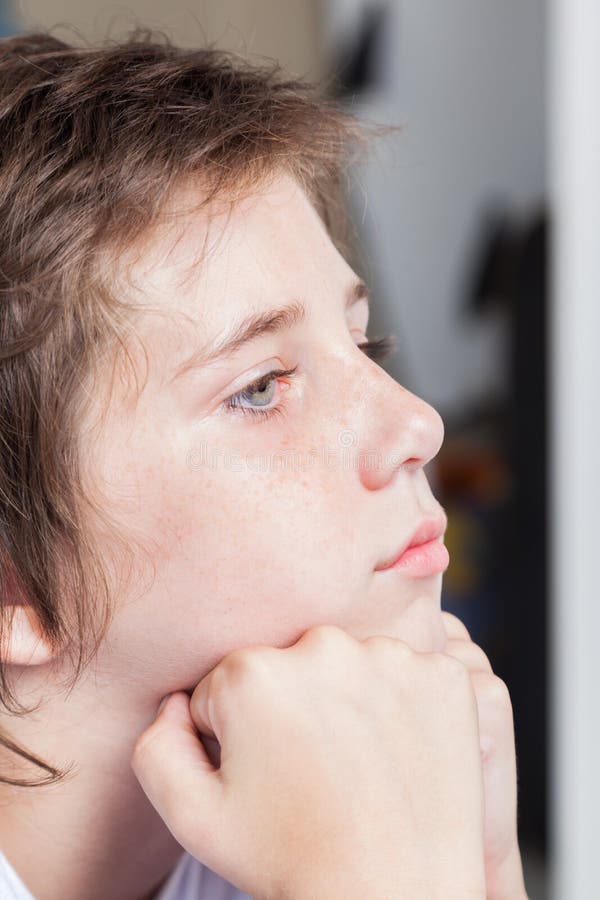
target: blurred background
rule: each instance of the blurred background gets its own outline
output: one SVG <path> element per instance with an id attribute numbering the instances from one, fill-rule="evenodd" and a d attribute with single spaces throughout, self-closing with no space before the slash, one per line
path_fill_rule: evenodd
<path id="1" fill-rule="evenodd" d="M 443 607 L 461 617 L 510 689 L 514 709 L 519 781 L 519 834 L 530 900 L 596 897 L 593 846 L 597 784 L 594 753 L 598 738 L 594 633 L 598 634 L 594 598 L 594 512 L 600 501 L 593 451 L 598 442 L 594 372 L 595 337 L 598 333 L 599 213 L 600 7 L 595 0 L 365 0 L 168 0 L 130 0 L 126 4 L 93 0 L 0 0 L 0 29 L 6 34 L 42 26 L 69 41 L 117 38 L 138 22 L 162 29 L 181 45 L 199 46 L 208 41 L 251 57 L 275 57 L 293 74 L 326 83 L 328 92 L 366 119 L 403 125 L 401 131 L 378 143 L 370 160 L 348 174 L 347 201 L 358 233 L 361 258 L 352 261 L 374 290 L 375 307 L 370 336 L 395 332 L 400 349 L 384 367 L 406 387 L 433 404 L 444 418 L 447 439 L 428 472 L 435 492 L 449 514 L 447 539 L 452 561 L 444 579 Z"/>

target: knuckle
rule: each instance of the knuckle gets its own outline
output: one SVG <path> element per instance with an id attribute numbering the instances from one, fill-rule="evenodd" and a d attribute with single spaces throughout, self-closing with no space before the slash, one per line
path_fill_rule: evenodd
<path id="1" fill-rule="evenodd" d="M 154 744 L 154 740 L 156 736 L 156 732 L 154 727 L 150 727 L 140 734 L 134 744 L 131 756 L 131 761 L 136 770 L 144 768 L 149 757 L 151 756 Z"/>
<path id="2" fill-rule="evenodd" d="M 470 675 L 467 667 L 457 658 L 444 653 L 440 651 L 435 651 L 427 654 L 425 658 L 429 660 L 446 681 L 459 684 L 465 684 L 470 683 Z"/>
<path id="3" fill-rule="evenodd" d="M 326 623 L 313 626 L 305 631 L 300 640 L 303 644 L 308 645 L 316 649 L 321 649 L 326 650 L 333 645 L 339 646 L 344 645 L 349 646 L 355 642 L 350 635 L 341 628 L 332 624 Z"/>
<path id="4" fill-rule="evenodd" d="M 492 670 L 491 664 L 489 658 L 483 649 L 478 645 L 472 644 L 472 652 L 477 661 L 477 665 L 483 669 L 487 670 L 491 672 Z"/>
<path id="5" fill-rule="evenodd" d="M 512 712 L 512 704 L 508 687 L 504 681 L 498 675 L 494 675 L 487 679 L 486 690 L 486 697 L 488 702 L 492 704 L 497 708 Z"/>
<path id="6" fill-rule="evenodd" d="M 441 615 L 445 625 L 450 632 L 453 638 L 457 638 L 465 640 L 471 640 L 470 634 L 466 626 L 462 620 L 455 615 L 446 611 L 442 611 Z"/>
<path id="7" fill-rule="evenodd" d="M 379 675 L 387 686 L 399 691 L 403 697 L 407 680 L 413 678 L 415 674 L 410 664 L 412 659 L 416 658 L 417 654 L 404 642 L 386 635 L 372 635 L 360 642 L 367 656 L 370 671 Z"/>
<path id="8" fill-rule="evenodd" d="M 388 660 L 396 664 L 399 660 L 413 655 L 413 651 L 405 642 L 386 635 L 372 635 L 365 639 L 361 642 L 363 646 L 379 659 Z"/>
<path id="9" fill-rule="evenodd" d="M 210 684 L 210 693 L 213 698 L 221 695 L 231 689 L 237 692 L 245 687 L 250 687 L 257 682 L 263 682 L 269 677 L 271 657 L 270 648 L 259 646 L 236 648 L 224 657 L 214 669 Z"/>
<path id="10" fill-rule="evenodd" d="M 131 755 L 132 760 L 135 760 L 136 764 L 139 764 L 140 760 L 145 760 L 150 746 L 151 745 L 154 732 L 152 728 L 148 728 L 141 733 L 133 746 L 133 749 Z"/>
<path id="11" fill-rule="evenodd" d="M 131 757 L 131 761 L 133 765 L 137 768 L 143 762 L 144 754 L 144 735 L 141 735 L 135 742 L 132 750 Z"/>

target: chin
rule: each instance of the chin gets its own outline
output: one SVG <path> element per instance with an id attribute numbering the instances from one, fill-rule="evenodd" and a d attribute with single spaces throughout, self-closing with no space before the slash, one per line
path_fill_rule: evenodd
<path id="1" fill-rule="evenodd" d="M 399 623 L 399 638 L 404 641 L 414 650 L 420 652 L 445 652 L 447 644 L 447 635 L 441 613 L 439 585 L 436 590 L 422 591 L 418 597 L 411 603 L 403 615 Z"/>

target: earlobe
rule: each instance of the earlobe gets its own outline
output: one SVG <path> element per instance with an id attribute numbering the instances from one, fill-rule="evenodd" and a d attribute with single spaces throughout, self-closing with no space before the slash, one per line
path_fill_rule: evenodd
<path id="1" fill-rule="evenodd" d="M 54 655 L 52 648 L 43 635 L 36 616 L 28 604 L 14 604 L 12 610 L 6 609 L 3 615 L 4 621 L 9 627 L 8 632 L 3 634 L 0 649 L 0 662 L 5 665 L 40 665 L 50 662 Z"/>

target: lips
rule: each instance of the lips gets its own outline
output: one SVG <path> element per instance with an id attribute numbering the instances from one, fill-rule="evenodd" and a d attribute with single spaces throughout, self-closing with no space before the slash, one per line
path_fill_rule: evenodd
<path id="1" fill-rule="evenodd" d="M 441 515 L 431 518 L 423 519 L 413 533 L 409 540 L 398 550 L 394 554 L 379 562 L 375 567 L 375 571 L 383 570 L 393 566 L 408 549 L 424 544 L 430 541 L 435 540 L 445 533 L 447 526 L 447 519 L 445 515 Z"/>

